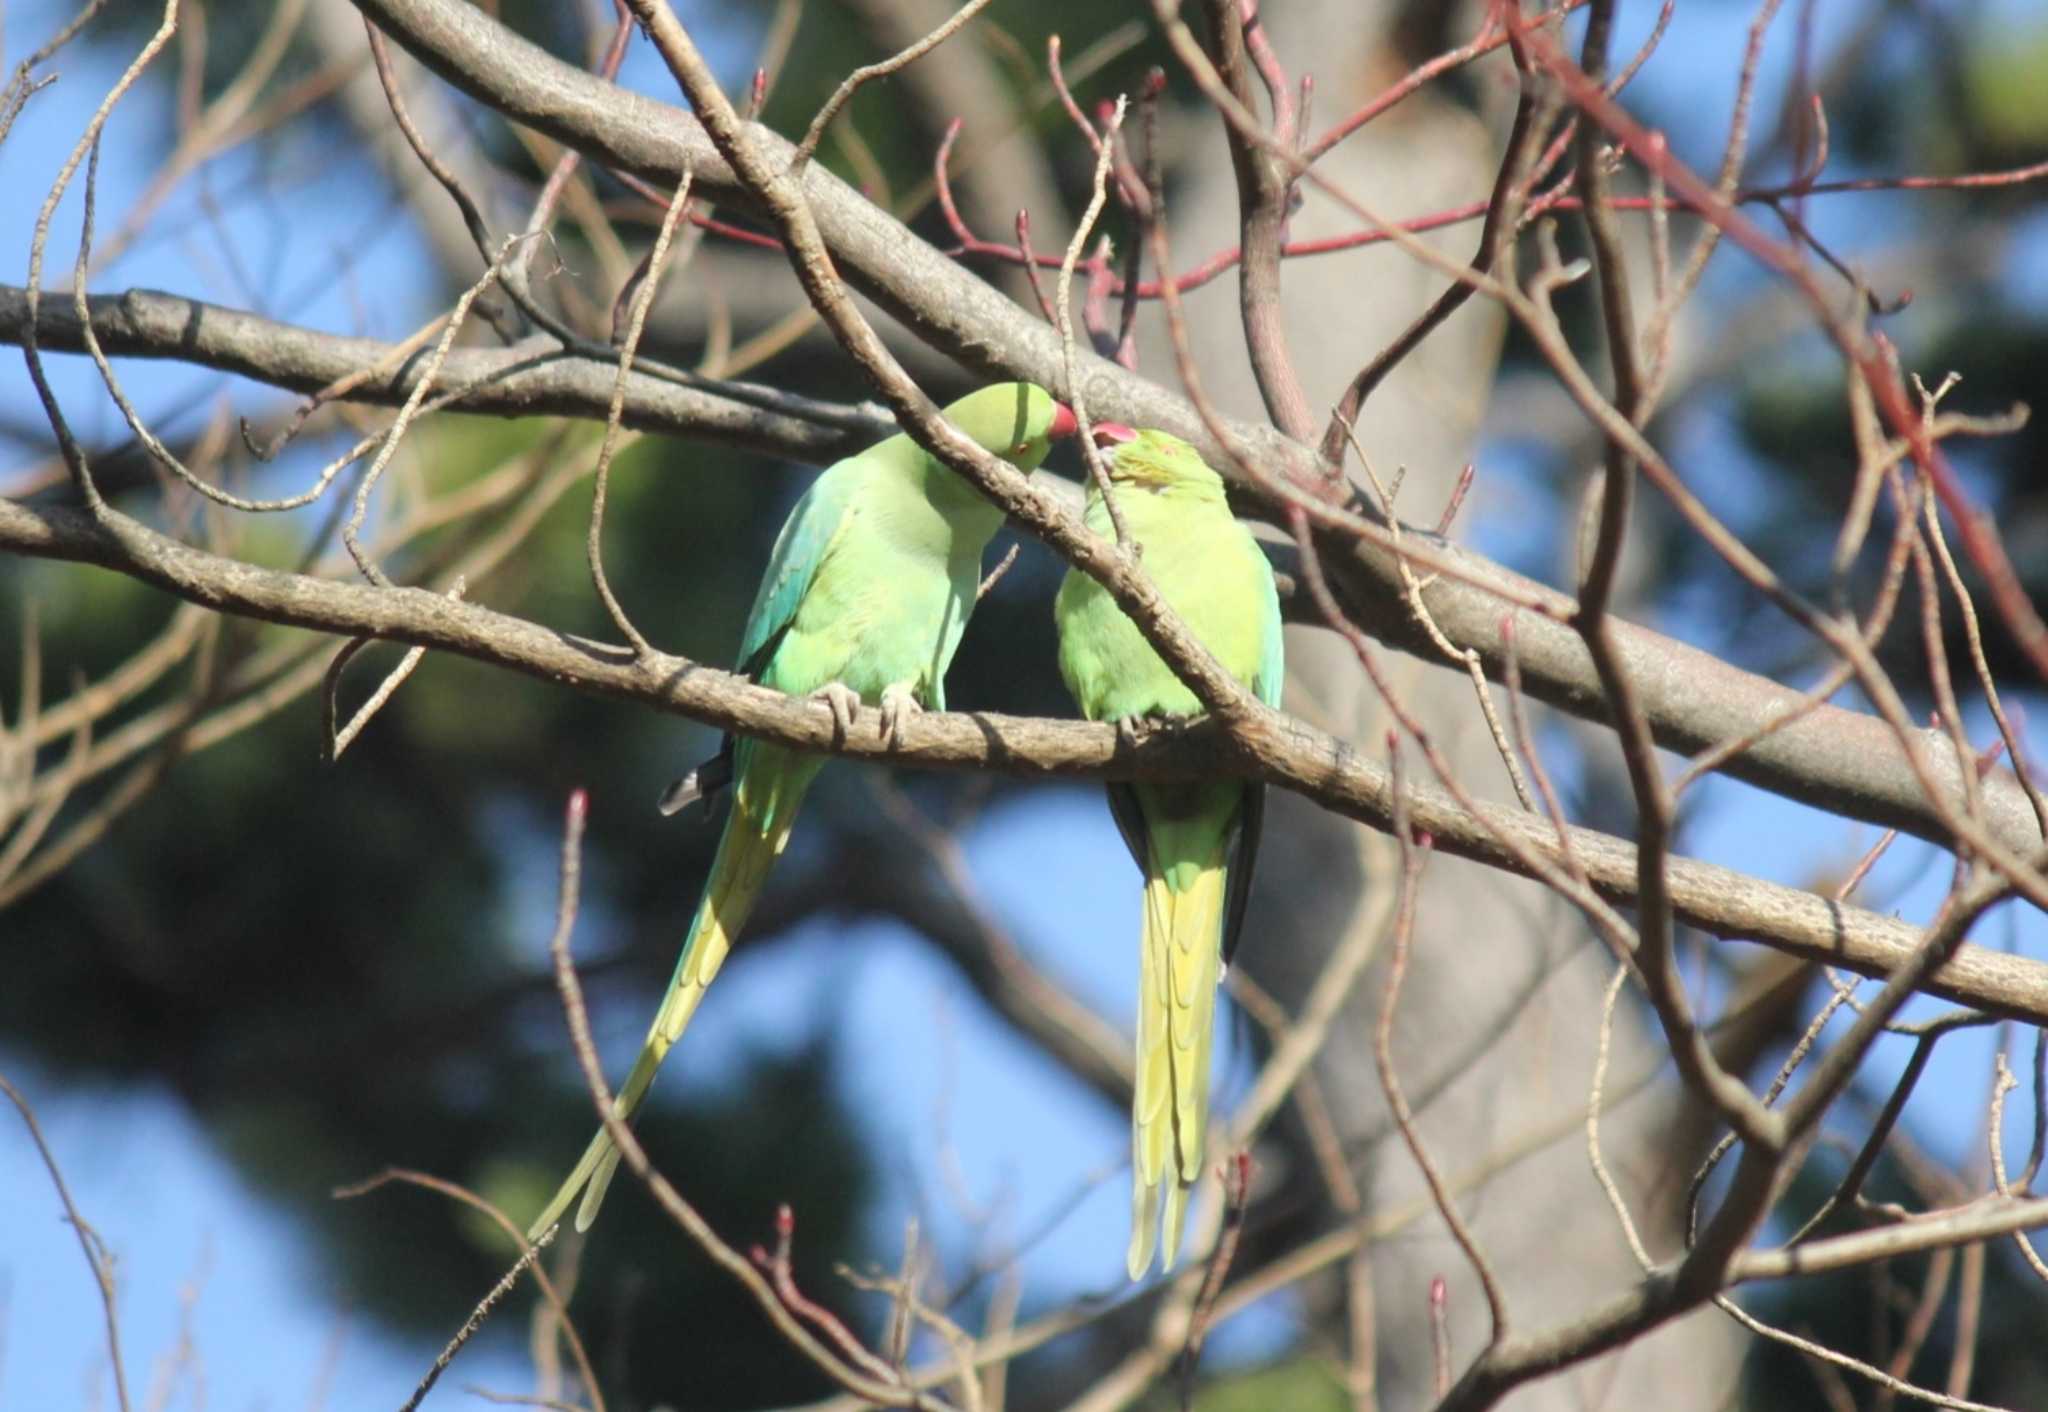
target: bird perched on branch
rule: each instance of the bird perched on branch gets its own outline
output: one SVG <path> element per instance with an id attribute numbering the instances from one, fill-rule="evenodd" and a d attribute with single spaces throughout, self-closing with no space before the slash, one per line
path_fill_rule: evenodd
<path id="1" fill-rule="evenodd" d="M 829 468 L 809 488 L 784 524 L 745 627 L 737 671 L 764 686 L 829 702 L 842 737 L 850 733 L 861 705 L 879 707 L 882 738 L 894 742 L 909 712 L 944 708 L 943 678 L 977 598 L 984 549 L 1004 517 L 976 488 L 901 433 Z M 787 839 L 803 796 L 827 757 L 762 741 L 728 738 L 719 758 L 669 789 L 660 806 L 669 814 L 731 782 L 732 805 L 708 879 L 659 1011 L 614 1105 L 619 1118 L 631 1120 L 721 964 Z M 1036 385 L 1009 382 L 982 389 L 944 408 L 947 419 L 986 450 L 1027 471 L 1041 463 L 1052 440 L 1074 432 L 1074 413 Z M 535 1240 L 558 1221 L 580 1192 L 576 1229 L 591 1226 L 620 1156 L 602 1128 L 531 1230 Z"/>
<path id="2" fill-rule="evenodd" d="M 1145 878 L 1133 1110 L 1133 1228 L 1126 1264 L 1133 1280 L 1149 1269 L 1164 1225 L 1162 1266 L 1171 1269 L 1179 1246 L 1188 1196 L 1202 1170 L 1216 990 L 1240 935 L 1263 814 L 1263 783 L 1233 778 L 1111 783 L 1107 787 L 1112 816 Z M 1268 705 L 1278 706 L 1284 673 L 1281 620 L 1275 583 L 1267 559 L 1227 506 L 1223 481 L 1189 444 L 1167 433 L 1107 423 L 1094 426 L 1118 510 L 1161 596 L 1220 663 Z M 1062 677 L 1087 719 L 1110 721 L 1198 715 L 1204 707 L 1094 579 L 1070 569 L 1055 603 Z M 1088 485 L 1086 523 L 1107 538 L 1114 523 L 1100 486 Z"/>

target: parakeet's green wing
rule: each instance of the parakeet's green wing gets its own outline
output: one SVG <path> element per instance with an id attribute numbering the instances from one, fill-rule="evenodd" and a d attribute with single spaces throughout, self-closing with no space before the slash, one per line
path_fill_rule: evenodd
<path id="1" fill-rule="evenodd" d="M 1266 787 L 1262 781 L 1248 781 L 1226 850 L 1229 866 L 1221 956 L 1225 965 L 1231 965 L 1242 930 L 1262 830 Z M 1262 649 L 1260 665 L 1250 684 L 1255 695 L 1270 708 L 1280 708 L 1284 684 L 1284 655 L 1281 619 L 1276 588 L 1269 575 L 1259 577 L 1264 601 L 1260 603 Z M 1148 867 L 1148 828 L 1134 787 L 1127 782 L 1111 782 L 1105 787 L 1112 817 L 1127 848 L 1142 871 Z M 1246 535 L 1254 553 L 1264 554 L 1247 530 Z"/>
<path id="2" fill-rule="evenodd" d="M 846 513 L 847 481 L 828 472 L 813 482 L 791 514 L 777 538 L 768 567 L 746 621 L 735 670 L 751 679 L 758 679 L 793 620 L 819 568 L 850 521 Z"/>
<path id="3" fill-rule="evenodd" d="M 1247 782 L 1235 834 L 1229 845 L 1230 860 L 1221 956 L 1226 967 L 1231 964 L 1241 935 L 1262 831 L 1266 787 L 1263 781 Z M 1263 646 L 1261 663 L 1251 685 L 1256 696 L 1269 708 L 1280 708 L 1284 684 L 1284 656 L 1282 626 L 1276 588 L 1269 574 L 1261 577 L 1263 601 L 1260 606 Z M 1254 552 L 1263 553 L 1252 539 Z"/>
<path id="4" fill-rule="evenodd" d="M 807 590 L 847 525 L 845 483 L 826 473 L 812 483 L 784 523 L 745 624 L 735 672 L 758 682 L 791 624 Z M 736 738 L 727 733 L 714 756 L 668 786 L 656 803 L 662 814 L 673 814 L 699 799 L 711 800 L 731 783 Z"/>

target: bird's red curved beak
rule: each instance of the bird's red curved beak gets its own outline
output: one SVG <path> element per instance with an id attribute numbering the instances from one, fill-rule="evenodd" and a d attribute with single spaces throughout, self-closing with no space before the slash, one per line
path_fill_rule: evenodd
<path id="1" fill-rule="evenodd" d="M 1057 440 L 1074 435 L 1078 430 L 1078 420 L 1072 409 L 1067 404 L 1055 402 L 1055 414 L 1047 435 L 1049 440 Z"/>
<path id="2" fill-rule="evenodd" d="M 1136 440 L 1138 435 L 1133 428 L 1123 424 L 1112 422 L 1098 422 L 1092 426 L 1092 438 L 1098 447 L 1105 449 Z"/>

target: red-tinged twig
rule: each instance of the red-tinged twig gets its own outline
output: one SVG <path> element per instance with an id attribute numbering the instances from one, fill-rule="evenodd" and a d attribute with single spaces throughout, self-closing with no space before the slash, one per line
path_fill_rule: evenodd
<path id="1" fill-rule="evenodd" d="M 708 233 L 748 246 L 781 252 L 783 248 L 782 242 L 772 235 L 738 226 L 692 209 L 685 217 L 691 225 Z M 664 192 L 634 173 L 613 167 L 607 167 L 609 174 L 649 203 L 657 211 L 665 211 L 672 193 Z"/>
<path id="2" fill-rule="evenodd" d="M 1789 184 L 1795 189 L 1795 200 L 1802 200 L 1815 190 L 1821 173 L 1825 168 L 1830 154 L 1830 135 L 1824 102 L 1820 93 L 1811 93 L 1808 105 L 1815 137 L 1815 147 L 1810 160 L 1799 162 L 1797 171 Z M 1803 148 L 1807 139 L 1803 127 L 1797 143 Z"/>
<path id="3" fill-rule="evenodd" d="M 1525 30 L 1532 54 L 1563 85 L 1572 101 L 1626 147 L 1642 164 L 1656 166 L 1669 188 L 1771 270 L 1794 285 L 1836 345 L 1870 387 L 1885 421 L 1910 444 L 1914 459 L 1953 518 L 1964 549 L 1986 581 L 2003 620 L 2039 675 L 2048 680 L 2048 625 L 2034 607 L 2000 539 L 1994 520 L 1976 505 L 1908 402 L 1898 379 L 1873 342 L 1856 337 L 1836 313 L 1827 294 L 1793 250 L 1776 241 L 1668 153 L 1638 121 L 1603 93 L 1599 86 L 1542 35 Z M 2020 170 L 2031 175 L 2048 174 L 2048 162 Z M 1511 7 L 1508 23 L 1519 23 Z"/>
<path id="4" fill-rule="evenodd" d="M 1061 37 L 1056 33 L 1049 36 L 1047 42 L 1047 68 L 1050 81 L 1061 105 L 1070 120 L 1088 142 L 1091 151 L 1100 156 L 1102 149 L 1102 139 L 1073 96 L 1068 86 L 1060 63 L 1062 43 Z"/>
<path id="5" fill-rule="evenodd" d="M 964 119 L 956 116 L 948 122 L 934 155 L 933 164 L 934 191 L 943 217 L 959 244 L 955 252 L 994 253 L 1001 249 L 975 237 L 960 215 L 950 186 L 949 165 L 951 152 L 964 126 Z M 1026 256 L 1027 268 L 1034 257 Z"/>
<path id="6" fill-rule="evenodd" d="M 1354 376 L 1339 399 L 1318 451 L 1335 475 L 1341 475 L 1344 444 L 1367 398 L 1393 369 L 1472 296 L 1478 286 L 1468 280 L 1453 281 L 1409 326 Z M 1530 164 L 1541 125 L 1534 120 L 1539 105 L 1518 47 L 1514 58 L 1523 80 L 1504 154 L 1487 203 L 1478 245 L 1471 262 L 1476 274 L 1490 271 L 1513 237 L 1519 221 L 1510 212 L 1515 203 L 1511 195 L 1520 191 L 1524 170 Z"/>
<path id="7" fill-rule="evenodd" d="M 1095 251 L 1082 265 L 1088 276 L 1082 302 L 1083 327 L 1089 336 L 1091 344 L 1100 356 L 1115 357 L 1119 338 L 1109 327 L 1108 308 L 1110 290 L 1115 278 L 1111 266 L 1113 243 L 1107 233 L 1098 237 Z"/>
<path id="8" fill-rule="evenodd" d="M 1297 111 L 1288 78 L 1271 44 L 1260 14 L 1260 0 L 1236 0 L 1247 53 L 1267 92 L 1272 112 L 1272 130 L 1275 140 L 1284 145 L 1298 145 L 1300 136 Z"/>
<path id="9" fill-rule="evenodd" d="M 1252 1163 L 1249 1152 L 1241 1149 L 1224 1160 L 1221 1171 L 1226 1204 L 1223 1225 L 1207 1260 L 1202 1281 L 1189 1318 L 1185 1340 L 1179 1356 L 1182 1409 L 1192 1406 L 1195 1374 L 1217 1303 L 1241 1239 L 1249 1203 Z"/>
<path id="10" fill-rule="evenodd" d="M 1071 321 L 1071 291 L 1074 272 L 1084 244 L 1105 203 L 1111 152 L 1110 144 L 1098 142 L 1091 197 L 1061 262 L 1053 302 L 1055 324 L 1061 340 L 1063 359 L 1062 391 L 1078 422 L 1077 437 L 1088 472 L 1111 520 L 1118 553 L 1135 557 L 1134 543 L 1118 502 L 1100 449 L 1095 444 L 1084 390 L 1076 374 L 1076 346 Z M 1112 132 L 1122 124 L 1127 102 L 1119 96 L 1109 126 Z"/>
<path id="11" fill-rule="evenodd" d="M 2043 1164 L 2044 1154 L 2048 1154 L 2048 1029 L 2036 1028 L 2033 1062 L 2033 1132 L 2026 1165 L 2014 1181 L 2016 1188 L 2024 1192 L 2030 1190 Z"/>
<path id="12" fill-rule="evenodd" d="M 876 1378 L 887 1382 L 900 1376 L 897 1369 L 865 1347 L 834 1313 L 805 1295 L 795 1281 L 791 1259 L 795 1224 L 793 1209 L 786 1203 L 778 1205 L 775 1221 L 776 1242 L 772 1254 L 757 1245 L 748 1253 L 756 1266 L 767 1273 L 775 1293 L 790 1311 L 816 1328 L 836 1345 L 844 1356 Z"/>
<path id="13" fill-rule="evenodd" d="M 1607 90 L 1610 96 L 1619 95 L 1641 70 L 1662 42 L 1675 15 L 1676 0 L 1664 0 L 1650 32 L 1620 73 L 1609 84 Z"/>
<path id="14" fill-rule="evenodd" d="M 1298 442 L 1308 445 L 1314 434 L 1315 420 L 1287 333 L 1281 285 L 1287 229 L 1297 191 L 1297 137 L 1282 75 L 1275 85 L 1273 124 L 1262 127 L 1253 114 L 1252 72 L 1257 64 L 1240 0 L 1206 0 L 1215 53 L 1215 83 L 1242 121 L 1226 121 L 1224 132 L 1238 191 L 1239 237 L 1243 257 L 1239 265 L 1238 302 L 1244 346 L 1262 402 L 1273 425 Z M 1171 31 L 1187 31 L 1174 0 L 1152 0 L 1156 18 Z"/>
<path id="15" fill-rule="evenodd" d="M 1057 325 L 1057 320 L 1050 298 L 1044 288 L 1040 277 L 1038 259 L 1032 249 L 1028 211 L 1020 208 L 1016 220 L 1018 250 L 1028 282 L 1042 314 L 1048 324 Z"/>
<path id="16" fill-rule="evenodd" d="M 1467 462 L 1463 467 L 1436 526 L 1436 532 L 1439 537 L 1447 537 L 1474 482 L 1476 467 L 1474 462 Z"/>
<path id="17" fill-rule="evenodd" d="M 1112 170 L 1116 178 L 1118 199 L 1141 222 L 1151 215 L 1151 191 L 1156 184 L 1132 161 L 1126 135 L 1120 131 L 1110 135 L 1112 154 Z M 1156 120 L 1156 103 L 1166 86 L 1164 70 L 1156 65 L 1149 69 L 1139 91 L 1139 103 L 1155 109 L 1146 117 L 1148 161 L 1156 155 L 1156 133 L 1152 130 Z M 1112 106 L 1105 101 L 1098 104 L 1098 119 L 1106 121 Z M 1119 293 L 1129 293 L 1128 287 Z"/>
<path id="18" fill-rule="evenodd" d="M 1450 1386 L 1450 1363 L 1451 1355 L 1447 1306 L 1447 1284 L 1442 1275 L 1432 1276 L 1428 1292 L 1428 1313 L 1431 1339 L 1433 1395 L 1438 1399 L 1445 1398 Z"/>
<path id="19" fill-rule="evenodd" d="M 1508 41 L 1510 32 L 1499 22 L 1497 5 L 1489 4 L 1476 36 L 1465 45 L 1439 55 L 1421 65 L 1349 115 L 1305 147 L 1302 157 L 1312 165 L 1346 138 L 1439 77 L 1490 52 Z M 1529 18 L 1531 25 L 1545 25 L 1584 5 L 1588 0 L 1565 0 L 1562 4 Z"/>
<path id="20" fill-rule="evenodd" d="M 2040 162 L 1993 172 L 1944 175 L 1897 176 L 1848 179 L 1825 182 L 1795 182 L 1743 191 L 1737 199 L 1746 203 L 1774 201 L 1792 197 L 1860 192 L 1912 190 L 1980 190 L 2019 185 L 2048 178 L 2048 159 Z"/>
<path id="21" fill-rule="evenodd" d="M 1389 224 L 1387 229 L 1371 229 L 1285 243 L 1281 254 L 1288 259 L 1339 253 L 1396 241 L 1394 230 L 1415 236 L 1484 219 L 1490 202 L 1472 201 Z M 1956 177 L 1878 178 L 1815 185 L 1813 194 L 1910 189 L 1954 189 L 2016 184 L 2048 178 L 2048 162 L 2003 173 Z M 1233 245 L 1170 280 L 1176 292 L 1187 293 L 1209 284 L 1241 263 L 1242 249 Z M 1609 203 L 1616 212 L 1708 214 L 1684 197 L 1614 196 Z M 1021 260 L 1016 248 L 980 239 L 967 230 L 954 231 L 958 243 L 948 254 L 983 256 L 1017 264 Z M 1540 214 L 1578 212 L 1580 201 L 1561 186 L 1532 200 L 1522 223 Z M 693 217 L 692 222 L 722 235 L 767 248 L 779 248 L 779 243 L 757 233 Z M 1781 187 L 1736 192 L 1729 205 L 1773 205 L 1791 193 Z M 1162 298 L 1164 281 L 1157 277 L 1139 282 L 1135 297 L 1143 301 Z M 1053 267 L 1055 257 L 1034 256 L 1040 266 Z M 1120 280 L 1112 293 L 1120 298 L 1124 292 Z M 630 174 L 616 174 L 631 184 Z"/>
<path id="22" fill-rule="evenodd" d="M 1844 901 L 1850 897 L 1875 865 L 1896 839 L 1898 835 L 1897 829 L 1887 829 L 1870 849 L 1866 851 L 1835 890 L 1835 900 Z"/>
<path id="23" fill-rule="evenodd" d="M 1433 849 L 1433 841 L 1426 833 L 1416 837 L 1408 822 L 1399 739 L 1390 732 L 1385 743 L 1396 792 L 1394 839 L 1401 856 L 1398 898 L 1382 1002 L 1374 1034 L 1374 1056 L 1380 1079 L 1393 1119 L 1412 1158 L 1428 1186 L 1434 1204 L 1479 1281 L 1488 1306 L 1490 1327 L 1486 1350 L 1498 1347 L 1509 1333 L 1507 1304 L 1491 1267 L 1415 1125 L 1413 1113 L 1395 1069 L 1392 1048 L 1394 1019 L 1411 949 L 1422 874 Z"/>
<path id="24" fill-rule="evenodd" d="M 1130 206 L 1139 230 L 1128 243 L 1115 358 L 1120 365 L 1135 371 L 1137 365 L 1136 322 L 1139 303 L 1138 292 L 1149 225 L 1161 216 L 1152 193 L 1163 189 L 1163 176 L 1159 159 L 1158 120 L 1159 100 L 1167 85 L 1163 68 L 1153 66 L 1140 89 L 1140 123 L 1144 145 L 1144 173 L 1131 172 L 1124 184 L 1143 197 L 1141 204 Z M 1121 158 L 1127 148 L 1121 131 L 1113 135 L 1113 151 Z"/>
<path id="25" fill-rule="evenodd" d="M 784 248 L 781 241 L 771 235 L 741 227 L 708 215 L 701 215 L 693 211 L 686 217 L 692 225 L 710 234 L 755 248 L 782 252 Z M 645 196 L 652 192 L 654 188 L 636 185 L 635 189 Z M 623 180 L 629 174 L 613 173 Z"/>

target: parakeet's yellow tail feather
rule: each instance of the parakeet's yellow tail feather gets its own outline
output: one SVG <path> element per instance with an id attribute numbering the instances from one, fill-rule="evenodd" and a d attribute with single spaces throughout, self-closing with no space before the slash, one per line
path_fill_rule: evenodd
<path id="1" fill-rule="evenodd" d="M 1151 868 L 1145 891 L 1142 933 L 1140 1007 L 1133 1106 L 1133 1220 L 1127 1267 L 1132 1279 L 1143 1277 L 1157 1250 L 1167 1270 L 1177 1257 L 1188 1196 L 1201 1172 L 1204 1152 L 1215 999 L 1221 968 L 1221 930 L 1226 894 L 1226 871 L 1219 858 L 1197 872 L 1183 891 L 1173 891 L 1161 869 Z"/>
<path id="2" fill-rule="evenodd" d="M 787 839 L 796 813 L 795 802 L 785 794 L 775 802 L 774 821 L 763 829 L 742 791 L 738 791 L 701 902 L 661 1005 L 627 1079 L 614 1098 L 614 1112 L 629 1123 L 641 1105 L 666 1054 L 683 1033 L 706 989 L 715 977 Z M 528 1232 L 534 1241 L 561 1218 L 580 1191 L 582 1199 L 575 1218 L 576 1231 L 586 1231 L 592 1225 L 621 1157 L 607 1130 L 601 1127 L 570 1175 Z"/>

